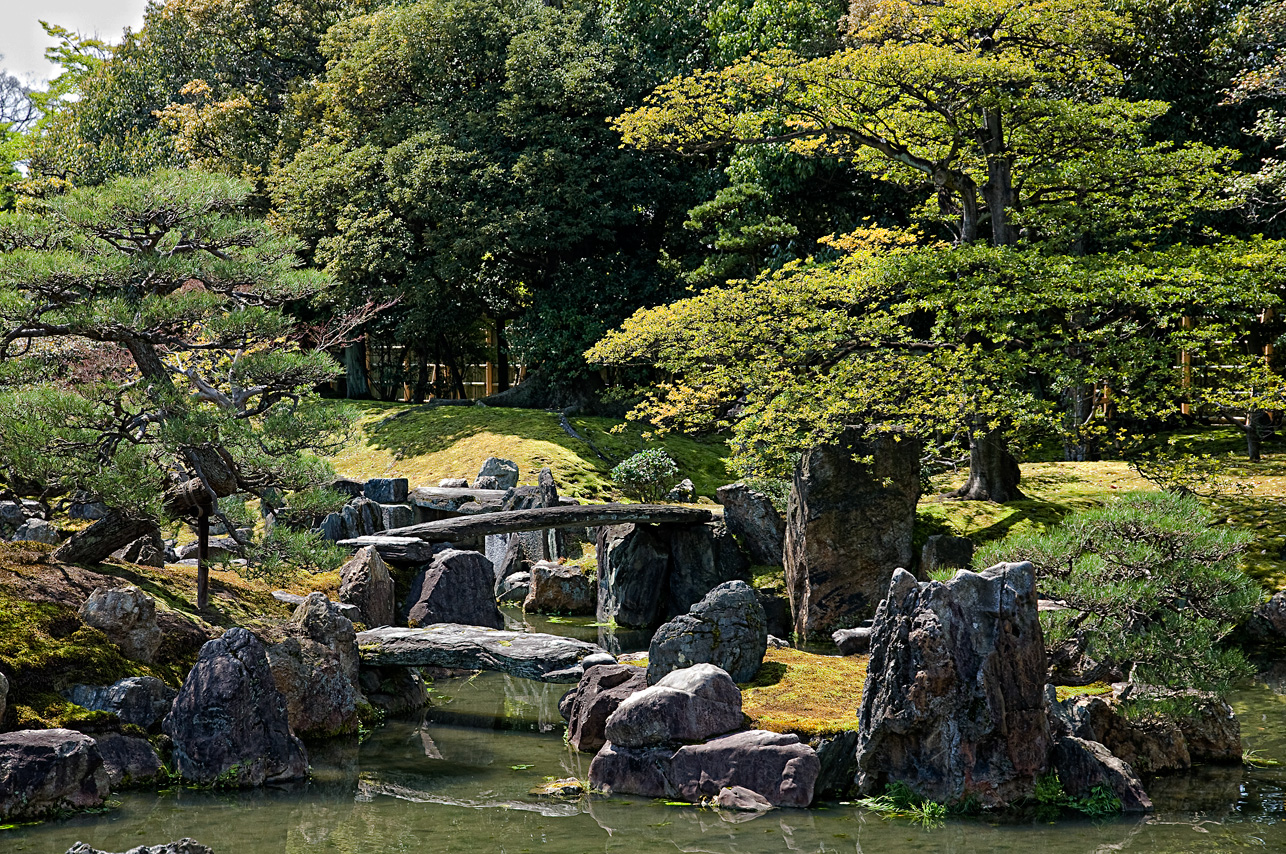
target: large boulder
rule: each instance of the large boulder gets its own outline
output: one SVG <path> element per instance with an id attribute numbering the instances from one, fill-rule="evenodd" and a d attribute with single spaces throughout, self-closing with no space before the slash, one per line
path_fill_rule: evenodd
<path id="1" fill-rule="evenodd" d="M 160 844 L 138 846 L 127 851 L 122 854 L 215 854 L 212 849 L 201 844 L 190 838 L 184 838 L 176 841 Z M 110 854 L 93 847 L 83 842 L 78 842 L 65 854 Z"/>
<path id="2" fill-rule="evenodd" d="M 489 488 L 505 490 L 516 487 L 519 479 L 519 467 L 512 461 L 494 457 L 490 457 L 484 461 L 474 482 L 474 488 L 484 488 L 478 483 L 490 478 L 494 480 L 494 485 Z"/>
<path id="3" fill-rule="evenodd" d="M 44 730 L 23 730 L 0 734 L 0 820 L 34 820 L 59 811 L 84 809 L 100 806 L 109 792 L 110 782 L 94 738 L 66 729 Z"/>
<path id="4" fill-rule="evenodd" d="M 758 672 L 767 648 L 767 633 L 765 615 L 753 588 L 743 581 L 730 581 L 715 587 L 688 612 L 658 627 L 651 641 L 648 657 L 648 681 L 654 684 L 672 672 L 698 664 L 710 664 L 727 672 L 734 682 L 747 682 Z"/>
<path id="5" fill-rule="evenodd" d="M 64 537 L 58 528 L 43 519 L 33 517 L 25 520 L 16 530 L 13 539 L 17 541 L 27 541 L 55 545 L 62 541 Z"/>
<path id="6" fill-rule="evenodd" d="M 625 698 L 606 720 L 605 735 L 608 741 L 623 747 L 648 747 L 665 744 L 698 741 L 736 729 L 742 725 L 741 693 L 727 673 L 714 665 L 699 664 L 669 674 L 654 685 Z"/>
<path id="7" fill-rule="evenodd" d="M 606 742 L 605 728 L 607 720 L 625 699 L 647 687 L 645 668 L 627 664 L 601 664 L 587 667 L 583 676 L 575 688 L 568 692 L 559 703 L 559 711 L 567 722 L 567 743 L 576 750 L 595 754 Z"/>
<path id="8" fill-rule="evenodd" d="M 172 760 L 182 778 L 200 784 L 251 786 L 301 779 L 307 775 L 307 755 L 301 742 L 290 732 L 286 700 L 276 686 L 263 644 L 244 628 L 229 629 L 222 637 L 205 643 L 162 727 L 174 744 Z"/>
<path id="9" fill-rule="evenodd" d="M 984 806 L 1003 806 L 1032 795 L 1037 777 L 1044 771 L 1051 744 L 1045 697 L 1045 649 L 1038 619 L 1034 569 L 1030 563 L 1000 564 L 980 573 L 961 571 L 950 581 L 918 583 L 908 571 L 896 570 L 875 618 L 867 680 L 859 712 L 857 787 L 865 793 L 881 793 L 888 783 L 901 782 L 923 797 L 948 804 L 974 798 Z"/>
<path id="10" fill-rule="evenodd" d="M 430 565 L 418 574 L 412 583 L 405 604 L 408 625 L 414 627 L 442 623 L 453 623 L 488 627 L 498 629 L 503 627 L 504 619 L 496 604 L 494 592 L 495 577 L 491 564 L 482 553 L 449 549 L 437 554 Z"/>
<path id="11" fill-rule="evenodd" d="M 797 465 L 788 506 L 784 554 L 787 586 L 794 614 L 795 630 L 802 638 L 823 636 L 871 615 L 887 591 L 894 569 L 911 566 L 913 529 L 920 490 L 918 441 L 895 433 L 864 441 L 851 431 L 834 444 L 820 447 L 805 454 Z"/>
<path id="12" fill-rule="evenodd" d="M 405 478 L 374 478 L 366 481 L 363 490 L 364 497 L 380 504 L 389 505 L 402 504 L 407 501 L 409 489 L 409 481 Z"/>
<path id="13" fill-rule="evenodd" d="M 155 600 L 133 585 L 116 588 L 96 588 L 79 609 L 79 615 L 86 624 L 103 632 L 121 651 L 127 658 L 146 663 L 153 661 L 162 639 L 162 633 L 157 622 Z"/>
<path id="14" fill-rule="evenodd" d="M 605 792 L 653 797 L 681 798 L 692 802 L 714 799 L 725 789 L 740 787 L 756 794 L 774 806 L 807 807 L 812 800 L 819 767 L 817 755 L 795 735 L 753 730 L 718 737 L 706 742 L 678 747 L 627 747 L 608 742 L 590 764 L 589 777 L 592 786 Z"/>
<path id="15" fill-rule="evenodd" d="M 286 700 L 288 719 L 292 730 L 303 738 L 323 738 L 357 731 L 358 725 L 358 709 L 365 701 L 360 689 L 358 652 L 354 627 L 321 593 L 313 592 L 296 610 L 288 626 L 291 636 L 267 649 L 267 656 L 275 684 Z"/>
<path id="16" fill-rule="evenodd" d="M 670 767 L 670 779 L 678 796 L 692 802 L 716 797 L 724 787 L 744 787 L 762 796 L 772 805 L 804 808 L 811 803 L 820 766 L 816 753 L 793 734 L 781 734 L 759 729 L 722 736 L 701 744 L 683 746 L 674 754 Z"/>
<path id="17" fill-rule="evenodd" d="M 1139 779 L 1129 764 L 1114 756 L 1104 745 L 1071 736 L 1065 736 L 1057 740 L 1052 753 L 1053 766 L 1064 789 L 1071 797 L 1079 798 L 1089 796 L 1095 787 L 1107 786 L 1117 795 L 1125 812 L 1150 812 L 1153 806 Z"/>
<path id="18" fill-rule="evenodd" d="M 341 602 L 355 606 L 359 612 L 359 620 L 371 628 L 394 624 L 396 618 L 394 584 L 386 564 L 372 545 L 360 549 L 340 570 L 339 598 Z"/>
<path id="19" fill-rule="evenodd" d="M 580 567 L 560 564 L 550 561 L 539 561 L 532 566 L 529 583 L 529 591 L 523 604 L 524 611 L 535 613 L 551 613 L 575 615 L 591 615 L 595 613 L 596 584 Z"/>
<path id="20" fill-rule="evenodd" d="M 1240 725 L 1230 705 L 1217 695 L 1206 692 L 1188 691 L 1179 697 L 1189 708 L 1188 713 L 1177 715 L 1176 723 L 1183 735 L 1190 755 L 1194 763 L 1222 764 L 1240 764 L 1243 759 Z"/>
<path id="21" fill-rule="evenodd" d="M 666 606 L 666 615 L 671 616 L 685 613 L 712 590 L 726 582 L 736 580 L 751 581 L 750 564 L 723 523 L 716 521 L 699 525 L 668 525 L 660 527 L 660 533 L 666 540 L 670 557 L 669 578 L 669 596 Z"/>
<path id="22" fill-rule="evenodd" d="M 147 729 L 157 726 L 168 713 L 178 692 L 159 679 L 149 676 L 127 677 L 108 686 L 75 685 L 63 693 L 65 697 L 73 703 L 89 710 L 109 712 L 117 716 L 122 723 L 135 725 Z"/>
<path id="23" fill-rule="evenodd" d="M 164 767 L 155 749 L 147 739 L 114 733 L 99 735 L 96 740 L 112 789 L 150 785 L 162 779 L 164 772 Z"/>
<path id="24" fill-rule="evenodd" d="M 724 520 L 729 531 L 741 541 L 754 564 L 771 566 L 783 563 L 785 528 L 785 520 L 768 496 L 751 488 L 744 483 L 738 482 L 719 487 L 716 492 L 717 501 L 724 506 Z"/>
<path id="25" fill-rule="evenodd" d="M 625 627 L 651 628 L 660 622 L 667 593 L 670 561 L 668 543 L 653 526 L 627 524 L 616 526 L 603 526 L 598 529 L 596 544 L 599 587 L 596 614 L 600 622 L 613 621 Z"/>

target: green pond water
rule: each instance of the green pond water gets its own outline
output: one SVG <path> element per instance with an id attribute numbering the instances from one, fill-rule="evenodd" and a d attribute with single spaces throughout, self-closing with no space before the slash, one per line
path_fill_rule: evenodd
<path id="1" fill-rule="evenodd" d="M 78 840 L 110 852 L 190 836 L 214 848 L 218 854 L 378 854 L 382 852 L 547 852 L 709 852 L 713 854 L 764 852 L 1020 852 L 1024 854 L 1089 854 L 1093 852 L 1219 852 L 1252 849 L 1286 852 L 1286 766 L 1264 768 L 1204 767 L 1186 775 L 1152 780 L 1148 788 L 1157 808 L 1151 816 L 1104 821 L 1001 822 L 989 817 L 951 819 L 928 829 L 902 819 L 884 819 L 847 804 L 826 804 L 811 810 L 777 810 L 762 816 L 736 815 L 630 797 L 587 797 L 575 802 L 548 801 L 527 794 L 548 777 L 586 777 L 590 758 L 566 748 L 556 702 L 566 688 L 485 672 L 473 678 L 438 680 L 433 689 L 433 705 L 420 720 L 390 722 L 362 744 L 332 744 L 311 749 L 313 779 L 304 787 L 243 792 L 176 790 L 159 793 L 118 793 L 111 811 L 0 832 L 0 853 L 62 854 Z M 1246 744 L 1261 756 L 1286 762 L 1286 670 L 1236 694 L 1235 701 Z M 562 633 L 592 635 L 592 630 L 558 626 Z"/>

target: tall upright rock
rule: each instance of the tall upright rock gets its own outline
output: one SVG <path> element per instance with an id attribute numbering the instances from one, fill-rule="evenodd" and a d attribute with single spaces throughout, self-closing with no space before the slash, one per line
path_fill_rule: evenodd
<path id="1" fill-rule="evenodd" d="M 868 675 L 859 712 L 856 785 L 865 793 L 881 793 L 889 782 L 902 782 L 923 797 L 950 804 L 974 797 L 983 806 L 1003 806 L 1033 794 L 1036 778 L 1046 769 L 1052 745 L 1045 699 L 1045 648 L 1038 618 L 1034 568 L 1030 563 L 1001 564 L 979 573 L 960 571 L 951 581 L 918 583 L 905 569 L 896 571 L 875 618 Z"/>
<path id="2" fill-rule="evenodd" d="M 785 570 L 796 634 L 807 637 L 828 636 L 833 630 L 850 627 L 871 616 L 886 591 L 894 569 L 911 566 L 913 526 L 919 494 L 919 442 L 899 434 L 888 434 L 868 440 L 849 430 L 834 444 L 819 447 L 804 455 L 797 466 L 788 506 L 785 543 Z"/>

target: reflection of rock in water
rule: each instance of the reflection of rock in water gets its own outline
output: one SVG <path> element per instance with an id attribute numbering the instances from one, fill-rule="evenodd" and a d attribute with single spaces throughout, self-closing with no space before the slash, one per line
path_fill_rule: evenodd
<path id="1" fill-rule="evenodd" d="M 1160 776 L 1148 780 L 1144 785 L 1159 812 L 1205 813 L 1216 816 L 1222 816 L 1234 811 L 1239 811 L 1239 804 L 1243 796 L 1243 785 L 1247 777 L 1247 770 L 1240 765 L 1228 766 L 1203 765 L 1195 767 L 1184 773 Z"/>
<path id="2" fill-rule="evenodd" d="M 308 744 L 310 768 L 310 782 L 309 791 L 322 795 L 351 793 L 360 769 L 358 736 L 346 737 Z"/>
<path id="3" fill-rule="evenodd" d="M 285 850 L 287 854 L 314 854 L 320 848 L 328 843 L 337 830 L 349 821 L 354 811 L 353 801 L 351 797 L 341 801 L 324 800 L 311 801 L 292 811 L 287 829 Z"/>
<path id="4" fill-rule="evenodd" d="M 1050 843 L 1050 828 L 1037 825 L 1004 826 L 977 819 L 955 819 L 927 829 L 907 819 L 884 819 L 853 806 L 820 811 L 781 809 L 748 817 L 710 809 L 661 807 L 641 799 L 589 798 L 585 810 L 611 838 L 603 850 L 609 854 L 631 854 L 641 849 L 640 834 L 647 834 L 648 850 L 668 848 L 692 854 L 744 854 L 749 851 L 844 852 L 875 854 L 922 851 L 938 854 L 975 854 L 980 851 L 1026 851 Z M 1140 818 L 1099 823 L 1071 819 L 1057 828 L 1058 854 L 1099 854 L 1127 850 L 1150 819 Z M 1155 850 L 1183 851 L 1184 847 L 1167 847 Z M 1140 850 L 1154 850 L 1146 845 Z"/>
<path id="5" fill-rule="evenodd" d="M 610 653 L 618 656 L 625 652 L 643 652 L 647 650 L 651 639 L 651 632 L 647 630 L 622 628 L 608 625 L 598 625 L 597 643 Z"/>
<path id="6" fill-rule="evenodd" d="M 504 713 L 506 717 L 534 721 L 534 731 L 545 733 L 563 730 L 564 722 L 558 711 L 558 700 L 570 689 L 568 685 L 538 682 L 505 674 L 503 678 L 504 692 Z"/>
<path id="7" fill-rule="evenodd" d="M 440 778 L 418 778 L 413 775 L 394 775 L 382 773 L 362 774 L 358 782 L 357 802 L 369 802 L 378 797 L 390 797 L 414 803 L 427 803 L 478 809 L 507 809 L 531 812 L 553 817 L 563 817 L 577 815 L 581 810 L 580 804 L 539 800 L 535 799 L 529 801 L 480 798 L 461 798 L 445 794 L 442 790 L 446 781 Z"/>

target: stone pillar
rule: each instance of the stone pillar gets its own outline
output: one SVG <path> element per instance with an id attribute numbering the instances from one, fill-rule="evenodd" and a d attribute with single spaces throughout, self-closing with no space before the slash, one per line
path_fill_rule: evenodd
<path id="1" fill-rule="evenodd" d="M 961 571 L 951 581 L 918 583 L 908 571 L 896 571 L 874 621 L 869 672 L 859 711 L 856 787 L 865 794 L 880 794 L 888 783 L 901 782 L 923 797 L 947 804 L 973 799 L 984 807 L 1002 807 L 1033 795 L 1036 778 L 1047 768 L 1051 742 L 1045 695 L 1046 657 L 1038 614 L 1034 567 L 1029 563 L 1000 564 L 980 573 Z"/>
<path id="2" fill-rule="evenodd" d="M 785 545 L 785 572 L 796 634 L 806 637 L 827 637 L 836 629 L 849 628 L 870 617 L 886 592 L 894 569 L 911 566 L 913 529 L 919 493 L 919 441 L 895 433 L 865 440 L 850 431 L 836 443 L 807 452 L 797 466 L 788 506 Z"/>

